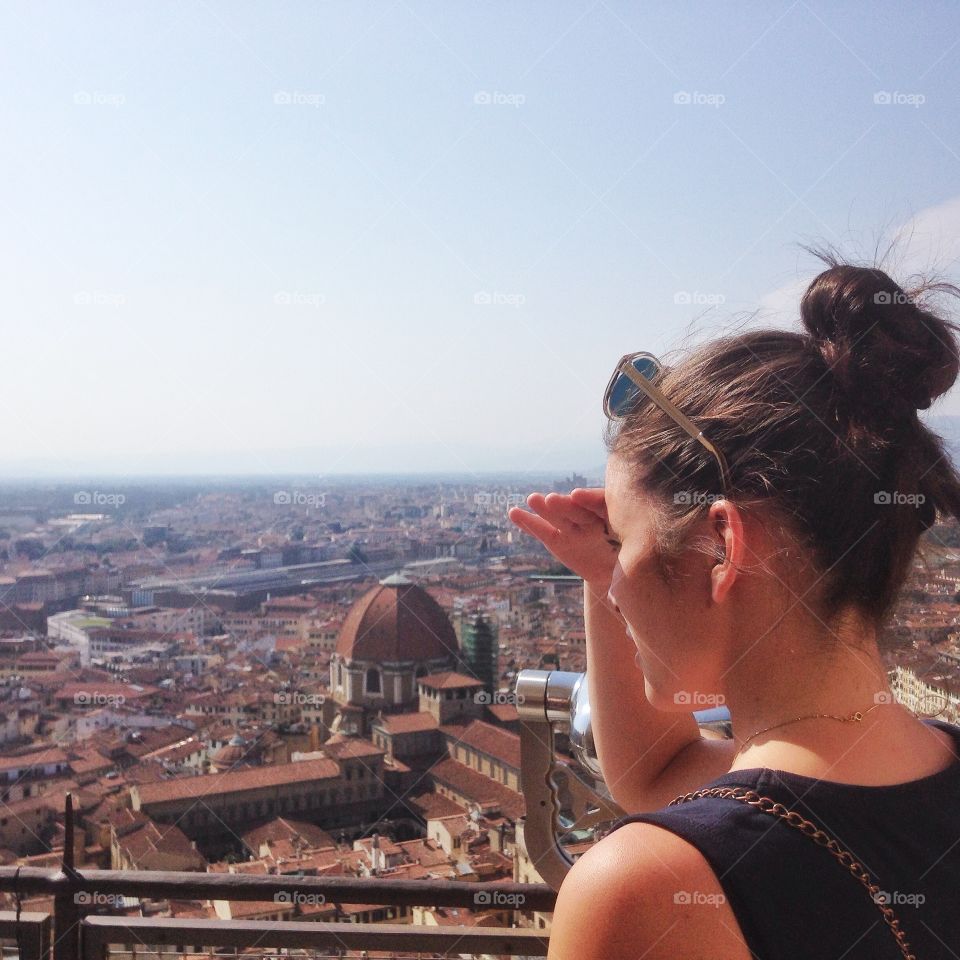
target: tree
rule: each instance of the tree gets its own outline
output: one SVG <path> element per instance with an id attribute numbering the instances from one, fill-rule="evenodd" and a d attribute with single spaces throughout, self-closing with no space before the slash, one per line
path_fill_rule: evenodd
<path id="1" fill-rule="evenodd" d="M 359 544 L 355 542 L 350 548 L 348 554 L 348 558 L 352 563 L 365 564 L 368 562 L 367 556 L 361 548 Z"/>
<path id="2" fill-rule="evenodd" d="M 45 549 L 42 541 L 36 538 L 21 538 L 16 541 L 14 546 L 16 553 L 23 555 L 32 560 L 40 559 L 45 554 Z"/>

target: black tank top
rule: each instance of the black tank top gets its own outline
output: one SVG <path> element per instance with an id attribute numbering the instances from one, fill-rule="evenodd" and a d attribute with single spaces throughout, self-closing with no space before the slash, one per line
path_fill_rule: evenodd
<path id="1" fill-rule="evenodd" d="M 750 950 L 762 960 L 902 960 L 902 953 L 865 886 L 825 848 L 785 822 L 734 799 L 707 797 L 619 819 L 613 829 L 631 822 L 652 823 L 673 832 L 697 848 L 717 876 Z M 888 786 L 848 785 L 765 768 L 735 770 L 722 775 L 702 787 L 743 786 L 770 797 L 816 823 L 857 858 L 888 898 L 917 960 L 960 958 L 960 762 L 959 758 L 944 771 L 916 780 Z M 951 734 L 960 757 L 960 726 L 933 719 L 922 720 Z"/>

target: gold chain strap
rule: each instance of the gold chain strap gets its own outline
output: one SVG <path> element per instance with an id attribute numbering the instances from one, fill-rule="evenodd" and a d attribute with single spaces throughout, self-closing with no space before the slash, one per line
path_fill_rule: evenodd
<path id="1" fill-rule="evenodd" d="M 879 909 L 884 919 L 894 936 L 905 960 L 917 960 L 911 950 L 904 931 L 900 927 L 900 922 L 892 908 L 878 901 L 877 895 L 881 890 L 860 863 L 846 850 L 815 824 L 770 798 L 758 795 L 755 791 L 740 787 L 730 788 L 708 788 L 675 798 L 667 806 L 673 806 L 705 796 L 735 799 L 750 805 L 763 812 L 780 818 L 829 850 L 843 866 L 847 867 L 853 876 L 862 883 Z"/>

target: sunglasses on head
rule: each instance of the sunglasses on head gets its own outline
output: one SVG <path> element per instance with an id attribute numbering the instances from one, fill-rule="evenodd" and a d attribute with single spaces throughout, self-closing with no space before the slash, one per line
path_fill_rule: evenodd
<path id="1" fill-rule="evenodd" d="M 623 418 L 633 410 L 644 397 L 649 399 L 690 436 L 701 444 L 717 460 L 724 492 L 730 489 L 729 471 L 724 456 L 709 440 L 662 392 L 653 382 L 664 368 L 657 358 L 647 352 L 638 352 L 621 357 L 612 375 L 604 395 L 603 406 L 606 417 L 612 420 Z"/>

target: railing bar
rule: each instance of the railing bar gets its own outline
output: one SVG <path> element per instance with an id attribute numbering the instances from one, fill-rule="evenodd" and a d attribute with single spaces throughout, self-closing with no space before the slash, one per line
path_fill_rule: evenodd
<path id="1" fill-rule="evenodd" d="M 507 882 L 478 882 L 447 880 L 412 880 L 369 878 L 223 875 L 186 872 L 88 870 L 69 875 L 37 868 L 23 868 L 16 883 L 21 892 L 52 894 L 71 898 L 64 906 L 74 908 L 73 894 L 80 892 L 124 895 L 147 898 L 170 896 L 181 899 L 269 900 L 277 894 L 298 892 L 322 894 L 327 900 L 391 905 L 468 906 L 483 903 L 477 896 L 484 893 L 509 898 L 517 910 L 549 912 L 554 908 L 557 893 L 545 884 L 526 884 Z M 0 890 L 13 890 L 14 868 L 0 867 Z"/>
<path id="2" fill-rule="evenodd" d="M 83 920 L 84 960 L 104 960 L 103 946 L 107 943 L 173 944 L 236 947 L 265 946 L 321 949 L 338 946 L 350 949 L 438 952 L 445 953 L 444 946 L 459 953 L 476 954 L 483 953 L 546 956 L 549 939 L 534 929 L 485 927 L 429 927 L 404 924 L 362 924 L 345 922 L 263 921 L 222 921 L 201 919 L 104 917 L 98 916 Z M 101 949 L 100 953 L 87 952 L 87 943 Z"/>

